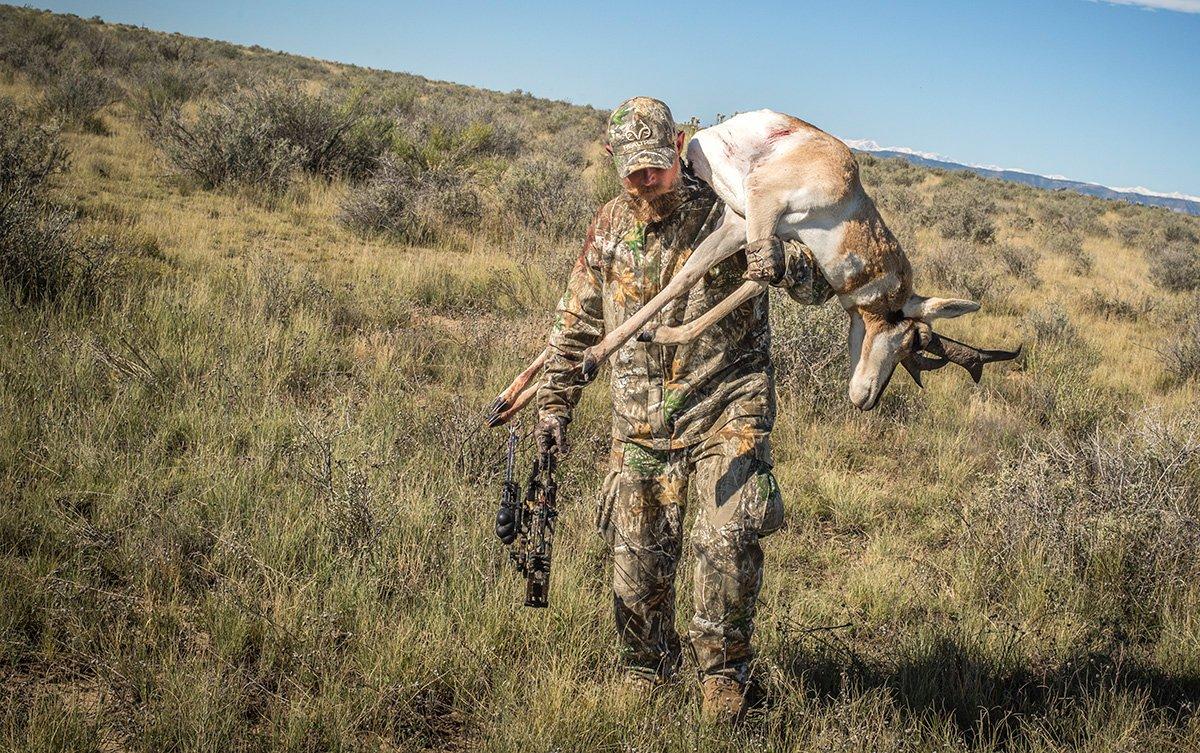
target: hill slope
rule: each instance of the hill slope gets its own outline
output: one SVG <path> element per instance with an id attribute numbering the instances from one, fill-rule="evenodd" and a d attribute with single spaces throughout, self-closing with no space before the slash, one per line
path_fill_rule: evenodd
<path id="1" fill-rule="evenodd" d="M 920 166 L 951 171 L 968 171 L 980 176 L 1011 181 L 1049 190 L 1068 190 L 1102 199 L 1123 201 L 1131 203 L 1158 206 L 1193 215 L 1200 215 L 1200 201 L 1170 196 L 1115 189 L 1093 183 L 1046 176 L 1019 170 L 999 169 L 963 164 L 926 156 L 909 151 L 899 151 L 864 145 L 851 139 L 851 146 L 861 151 L 866 151 L 877 157 L 888 158 L 898 158 Z"/>

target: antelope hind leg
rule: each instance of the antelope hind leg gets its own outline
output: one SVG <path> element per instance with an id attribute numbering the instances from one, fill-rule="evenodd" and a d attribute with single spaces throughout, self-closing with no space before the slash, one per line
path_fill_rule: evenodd
<path id="1" fill-rule="evenodd" d="M 486 422 L 487 427 L 495 427 L 503 425 L 509 421 L 529 403 L 533 400 L 538 390 L 539 384 L 535 381 L 526 386 L 511 402 L 506 408 L 501 409 L 493 408 Z"/>
<path id="2" fill-rule="evenodd" d="M 639 336 L 639 341 L 650 341 L 661 344 L 680 344 L 692 341 L 710 326 L 723 318 L 743 303 L 766 290 L 767 283 L 760 281 L 746 281 L 739 288 L 699 317 L 677 327 L 660 327 L 643 331 Z"/>

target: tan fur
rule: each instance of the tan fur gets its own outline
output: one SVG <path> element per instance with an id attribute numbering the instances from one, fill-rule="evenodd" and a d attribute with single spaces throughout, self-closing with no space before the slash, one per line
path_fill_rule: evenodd
<path id="1" fill-rule="evenodd" d="M 885 314 L 899 309 L 912 293 L 912 268 L 900 245 L 882 220 L 870 199 L 863 194 L 865 211 L 860 211 L 858 216 L 845 222 L 845 231 L 842 243 L 842 255 L 854 254 L 865 263 L 859 273 L 848 278 L 839 293 L 848 293 L 883 275 L 894 274 L 901 283 L 886 296 L 860 306 L 863 310 Z"/>
<path id="2" fill-rule="evenodd" d="M 854 256 L 862 267 L 836 287 L 838 293 L 850 293 L 871 281 L 889 274 L 893 274 L 900 283 L 875 300 L 862 302 L 860 308 L 884 313 L 897 310 L 911 294 L 912 278 L 911 267 L 898 242 L 887 228 L 870 198 L 861 185 L 857 163 L 850 149 L 840 140 L 799 118 L 781 116 L 783 125 L 770 133 L 746 180 L 747 204 L 747 242 L 774 234 L 779 218 L 790 211 L 824 210 L 842 214 L 838 207 L 844 206 L 849 217 L 843 221 L 844 233 L 840 252 L 842 257 Z M 799 208 L 780 201 L 801 185 L 805 190 L 806 206 Z M 788 138 L 801 132 L 805 139 Z"/>
<path id="3" fill-rule="evenodd" d="M 791 118 L 791 123 L 811 137 L 789 148 L 785 158 L 778 154 L 771 155 L 771 162 L 779 166 L 781 174 L 776 182 L 793 187 L 801 185 L 809 187 L 831 205 L 843 201 L 856 191 L 861 191 L 858 175 L 858 167 L 852 153 L 844 143 L 827 133 L 797 118 Z"/>

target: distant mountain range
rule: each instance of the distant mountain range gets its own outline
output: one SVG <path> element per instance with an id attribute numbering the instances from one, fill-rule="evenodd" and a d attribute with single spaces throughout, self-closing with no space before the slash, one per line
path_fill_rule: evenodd
<path id="1" fill-rule="evenodd" d="M 1068 179 L 1063 176 L 1046 176 L 1022 170 L 988 165 L 978 165 L 958 163 L 936 154 L 918 151 L 903 147 L 883 147 L 870 140 L 844 139 L 845 143 L 853 149 L 881 157 L 898 157 L 917 165 L 955 171 L 969 171 L 982 176 L 1014 181 L 1044 189 L 1057 190 L 1069 190 L 1096 197 L 1164 207 L 1179 212 L 1200 216 L 1200 197 L 1178 194 L 1166 194 L 1139 187 L 1131 188 L 1116 188 Z"/>

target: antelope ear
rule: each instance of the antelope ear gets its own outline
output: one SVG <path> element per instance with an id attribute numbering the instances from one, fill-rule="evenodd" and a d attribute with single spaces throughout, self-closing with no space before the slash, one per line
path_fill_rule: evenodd
<path id="1" fill-rule="evenodd" d="M 942 318 L 953 318 L 977 311 L 981 307 L 978 303 L 963 299 L 952 299 L 920 296 L 913 294 L 901 309 L 905 317 L 929 321 Z"/>

